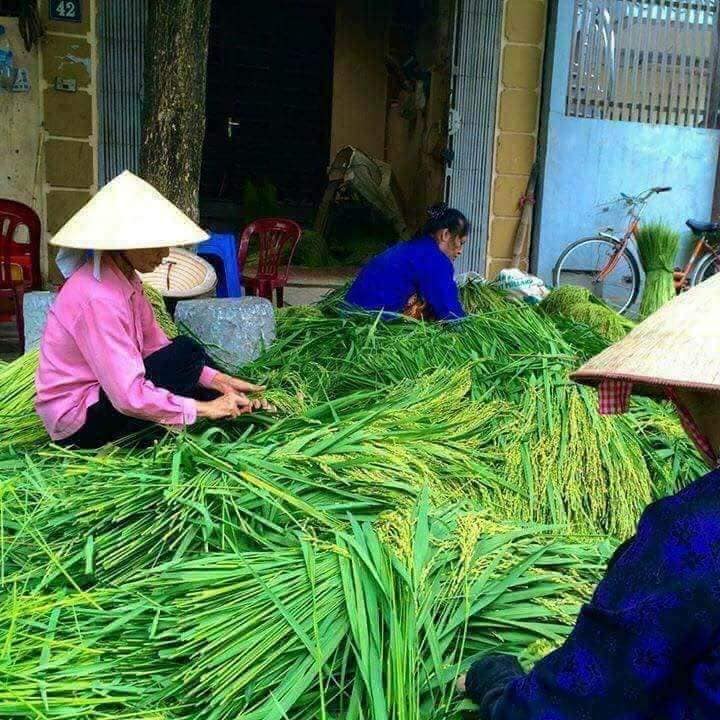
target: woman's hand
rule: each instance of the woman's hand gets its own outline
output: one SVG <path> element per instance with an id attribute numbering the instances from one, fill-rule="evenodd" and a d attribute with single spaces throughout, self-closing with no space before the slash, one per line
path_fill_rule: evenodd
<path id="1" fill-rule="evenodd" d="M 217 373 L 212 382 L 212 388 L 224 394 L 233 393 L 241 394 L 252 393 L 260 393 L 265 390 L 265 386 L 259 386 L 223 373 Z"/>
<path id="2" fill-rule="evenodd" d="M 244 380 L 236 378 L 223 373 L 217 373 L 212 383 L 213 388 L 226 395 L 238 395 L 244 397 L 247 402 L 247 407 L 241 411 L 246 412 L 264 411 L 272 413 L 276 412 L 276 408 L 268 403 L 264 398 L 247 398 L 246 393 L 261 393 L 265 391 L 265 386 L 255 385 Z"/>
<path id="3" fill-rule="evenodd" d="M 253 411 L 253 407 L 257 401 L 252 401 L 242 393 L 228 392 L 214 400 L 206 402 L 196 401 L 197 413 L 199 418 L 214 420 L 219 420 L 231 418 L 235 418 L 242 414 L 248 413 Z"/>
<path id="4" fill-rule="evenodd" d="M 271 413 L 275 413 L 276 409 L 274 405 L 269 404 L 267 400 L 263 398 L 255 398 L 250 400 L 251 406 L 251 412 L 262 410 Z"/>
<path id="5" fill-rule="evenodd" d="M 270 405 L 264 398 L 251 399 L 242 393 L 228 392 L 214 400 L 207 402 L 196 401 L 197 414 L 199 418 L 217 420 L 235 418 L 240 415 L 261 410 L 272 413 L 276 412 L 275 406 Z"/>

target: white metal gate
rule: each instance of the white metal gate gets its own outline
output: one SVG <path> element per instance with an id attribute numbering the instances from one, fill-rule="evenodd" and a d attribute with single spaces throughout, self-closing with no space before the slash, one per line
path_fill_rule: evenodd
<path id="1" fill-rule="evenodd" d="M 101 0 L 98 19 L 99 69 L 99 185 L 103 186 L 118 174 L 127 169 L 137 173 L 141 140 L 145 31 L 147 16 L 147 0 Z"/>
<path id="2" fill-rule="evenodd" d="M 503 8 L 503 0 L 457 0 L 455 20 L 449 139 L 450 160 L 446 180 L 446 194 L 447 202 L 465 213 L 474 226 L 466 248 L 456 265 L 457 272 L 477 271 L 483 273 L 485 269 L 493 159 Z"/>
<path id="3" fill-rule="evenodd" d="M 630 121 L 690 127 L 718 128 L 720 84 L 717 70 L 720 47 L 718 25 L 718 2 L 714 0 L 575 0 L 573 36 L 568 81 L 566 115 L 573 117 Z"/>

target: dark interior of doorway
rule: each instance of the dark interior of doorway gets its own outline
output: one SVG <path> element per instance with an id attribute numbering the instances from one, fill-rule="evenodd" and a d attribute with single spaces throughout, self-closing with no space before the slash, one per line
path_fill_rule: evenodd
<path id="1" fill-rule="evenodd" d="M 238 232 L 243 225 L 258 216 L 278 213 L 305 223 L 310 222 L 325 187 L 330 148 L 335 0 L 268 0 L 264 2 L 213 0 L 209 44 L 206 113 L 206 132 L 201 183 L 201 218 L 204 226 L 213 230 Z"/>

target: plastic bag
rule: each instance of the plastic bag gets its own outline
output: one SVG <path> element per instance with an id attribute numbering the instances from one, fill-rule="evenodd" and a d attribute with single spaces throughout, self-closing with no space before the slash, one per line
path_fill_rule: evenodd
<path id="1" fill-rule="evenodd" d="M 512 296 L 531 304 L 538 304 L 550 293 L 542 280 L 536 276 L 530 275 L 516 268 L 512 268 L 500 271 L 495 283 L 496 287 L 508 293 Z"/>

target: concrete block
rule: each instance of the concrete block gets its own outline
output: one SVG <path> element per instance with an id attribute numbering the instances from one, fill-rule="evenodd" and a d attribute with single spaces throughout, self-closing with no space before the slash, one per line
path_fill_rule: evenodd
<path id="1" fill-rule="evenodd" d="M 536 147 L 535 136 L 530 134 L 506 133 L 500 133 L 498 137 L 496 160 L 496 171 L 501 174 L 524 174 L 529 175 L 535 157 Z"/>
<path id="2" fill-rule="evenodd" d="M 535 133 L 538 115 L 538 103 L 539 97 L 536 91 L 522 89 L 506 89 L 501 93 L 499 119 L 499 126 L 502 131 L 524 133 Z"/>
<path id="3" fill-rule="evenodd" d="M 48 292 L 34 292 L 25 294 L 23 307 L 24 309 L 25 333 L 25 353 L 39 346 L 39 343 L 43 333 L 48 312 L 56 297 L 56 293 Z"/>
<path id="4" fill-rule="evenodd" d="M 91 81 L 91 48 L 89 42 L 84 38 L 47 34 L 42 42 L 43 64 L 43 76 L 49 86 L 54 87 L 56 78 L 58 77 L 75 80 L 78 88 L 87 88 Z"/>
<path id="5" fill-rule="evenodd" d="M 52 139 L 45 143 L 46 163 L 46 179 L 51 186 L 74 188 L 87 188 L 92 186 L 94 173 L 93 150 L 89 143 L 77 141 Z"/>
<path id="6" fill-rule="evenodd" d="M 233 371 L 258 358 L 264 347 L 269 346 L 275 337 L 275 318 L 272 303 L 265 299 L 254 297 L 218 298 L 178 301 L 175 313 L 175 320 L 181 330 L 185 329 L 203 344 L 214 359 L 224 368 Z"/>
<path id="7" fill-rule="evenodd" d="M 545 36 L 547 13 L 545 3 L 541 0 L 508 0 L 506 5 L 505 22 L 505 34 L 508 41 L 520 43 L 541 44 Z"/>
<path id="8" fill-rule="evenodd" d="M 502 82 L 505 87 L 514 88 L 536 89 L 540 84 L 540 76 L 542 60 L 542 53 L 539 47 L 528 45 L 507 45 L 504 51 L 502 70 Z"/>
<path id="9" fill-rule="evenodd" d="M 58 91 L 53 88 L 45 89 L 44 97 L 45 109 L 45 129 L 52 135 L 87 139 L 92 133 L 92 97 L 86 92 L 81 91 L 74 93 L 67 93 Z"/>
<path id="10" fill-rule="evenodd" d="M 519 202 L 527 187 L 527 176 L 515 175 L 501 175 L 496 178 L 494 186 L 493 213 L 497 216 L 511 218 L 520 216 L 520 212 Z"/>
<path id="11" fill-rule="evenodd" d="M 47 232 L 54 234 L 78 211 L 90 200 L 91 196 L 90 192 L 78 191 L 72 191 L 52 190 L 46 194 L 47 224 Z"/>

